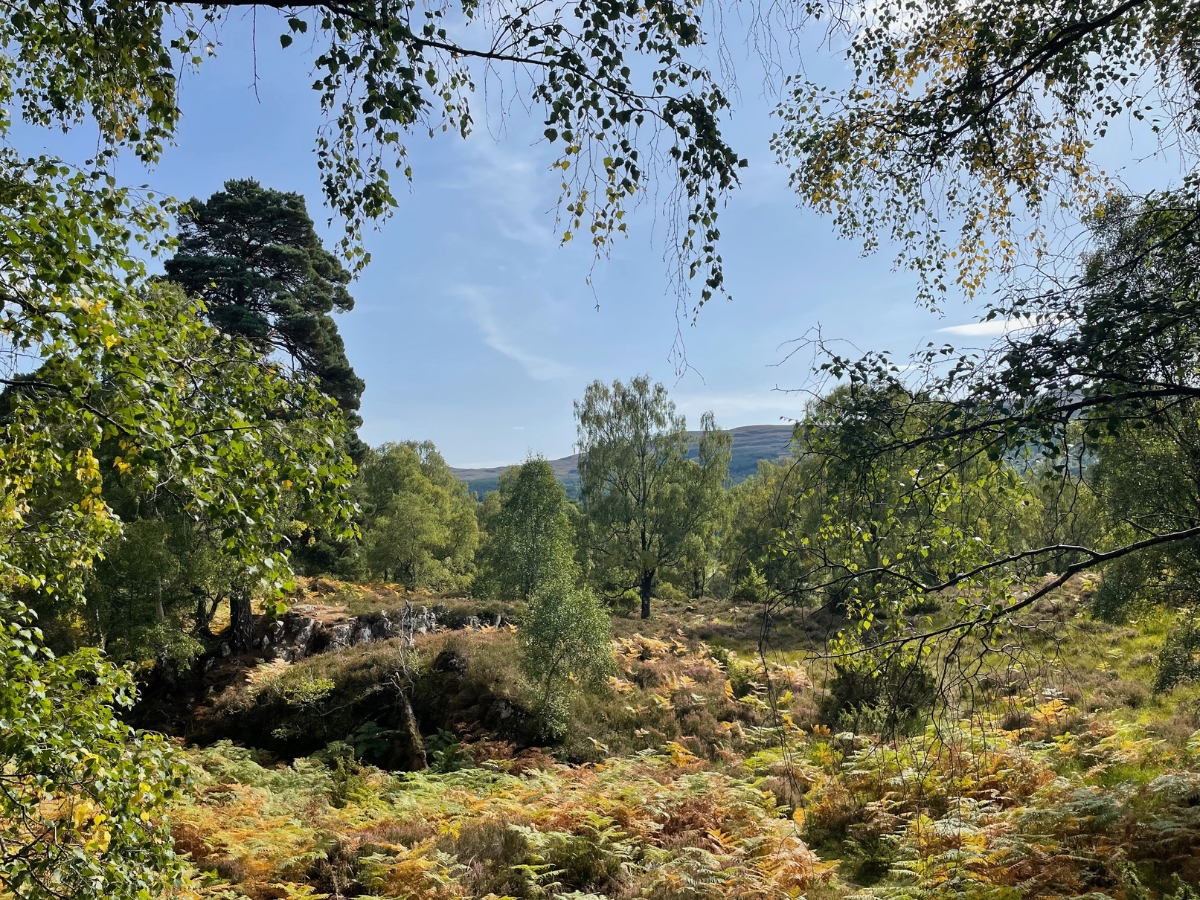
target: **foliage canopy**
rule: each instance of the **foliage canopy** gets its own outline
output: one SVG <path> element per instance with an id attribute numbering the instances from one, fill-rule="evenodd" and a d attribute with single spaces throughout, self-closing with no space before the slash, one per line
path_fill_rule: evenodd
<path id="1" fill-rule="evenodd" d="M 352 565 L 359 566 L 368 575 L 401 582 L 408 587 L 427 587 L 442 590 L 465 586 L 473 570 L 474 554 L 480 536 L 473 502 L 464 483 L 459 482 L 431 443 L 406 442 L 385 444 L 365 455 L 361 476 L 354 486 L 361 512 L 362 544 Z"/>
<path id="2" fill-rule="evenodd" d="M 19 604 L 0 597 L 0 785 L 0 891 L 17 898 L 129 898 L 151 896 L 181 885 L 185 868 L 175 855 L 166 816 L 167 804 L 178 799 L 185 784 L 185 769 L 161 736 L 136 733 L 119 719 L 115 710 L 132 705 L 134 690 L 131 676 L 105 662 L 97 650 L 88 648 L 59 659 L 47 650 L 29 612 Z"/>
<path id="3" fill-rule="evenodd" d="M 281 350 L 301 372 L 315 379 L 323 393 L 334 398 L 352 428 L 362 424 L 358 412 L 364 385 L 352 369 L 331 313 L 351 311 L 354 302 L 347 288 L 351 277 L 334 255 L 323 248 L 301 195 L 265 189 L 252 179 L 230 180 L 206 201 L 194 198 L 180 211 L 178 243 L 173 256 L 165 262 L 165 273 L 191 296 L 203 299 L 208 319 L 223 333 L 244 339 L 266 356 Z"/>
<path id="4" fill-rule="evenodd" d="M 1002 0 L 965 6 L 949 0 L 806 4 L 804 20 L 829 17 L 833 34 L 847 39 L 846 59 L 852 74 L 849 86 L 830 89 L 798 76 L 778 111 L 783 124 L 772 142 L 778 157 L 792 169 L 792 183 L 806 203 L 829 215 L 843 235 L 862 238 L 870 251 L 889 241 L 899 248 L 899 260 L 921 274 L 926 299 L 940 298 L 952 284 L 973 294 L 989 272 L 1009 270 L 1029 249 L 1038 254 L 1057 246 L 1064 208 L 1077 218 L 1091 214 L 1114 186 L 1095 161 L 1094 146 L 1109 133 L 1143 126 L 1160 153 L 1179 155 L 1189 173 L 1195 165 L 1198 73 L 1195 45 L 1200 6 L 1176 0 L 1101 0 L 1097 2 Z"/>
<path id="5" fill-rule="evenodd" d="M 367 260 L 359 240 L 363 227 L 397 205 L 392 172 L 411 177 L 405 141 L 414 134 L 452 131 L 466 136 L 475 125 L 477 82 L 502 80 L 543 111 L 546 139 L 557 148 L 555 167 L 561 175 L 563 240 L 587 234 L 600 254 L 626 229 L 625 215 L 658 171 L 674 186 L 672 241 L 678 250 L 680 278 L 700 277 L 702 300 L 723 287 L 723 271 L 716 245 L 719 201 L 736 183 L 742 161 L 722 137 L 720 125 L 730 103 L 709 70 L 694 60 L 705 41 L 697 9 L 668 2 L 645 4 L 580 0 L 558 7 L 464 3 L 302 3 L 286 7 L 237 1 L 205 6 L 137 0 L 106 0 L 100 4 L 61 0 L 51 3 L 23 2 L 7 10 L 0 25 L 8 77 L 0 103 L 38 124 L 69 127 L 89 116 L 99 125 L 102 157 L 126 146 L 147 162 L 155 160 L 179 124 L 179 72 L 201 67 L 206 52 L 215 52 L 223 23 L 238 9 L 252 7 L 277 15 L 282 47 L 312 46 L 313 90 L 325 120 L 316 137 L 317 164 L 327 203 L 348 225 L 341 251 L 362 266 Z"/>
<path id="6" fill-rule="evenodd" d="M 611 387 L 597 381 L 588 386 L 583 399 L 575 404 L 582 506 L 588 521 L 592 562 L 617 591 L 636 589 L 641 599 L 642 618 L 649 618 L 653 587 L 662 570 L 681 561 L 689 537 L 697 535 L 722 502 L 731 454 L 729 434 L 718 430 L 710 412 L 702 418 L 697 459 L 690 458 L 686 420 L 677 413 L 662 384 L 651 384 L 649 376 L 637 376 L 626 384 L 616 380 Z"/>
<path id="7" fill-rule="evenodd" d="M 504 599 L 529 599 L 547 579 L 574 564 L 574 530 L 571 518 L 571 507 L 564 488 L 558 481 L 550 465 L 540 456 L 501 473 L 496 506 L 485 514 L 483 525 L 487 540 L 481 547 L 480 572 L 476 582 Z"/>

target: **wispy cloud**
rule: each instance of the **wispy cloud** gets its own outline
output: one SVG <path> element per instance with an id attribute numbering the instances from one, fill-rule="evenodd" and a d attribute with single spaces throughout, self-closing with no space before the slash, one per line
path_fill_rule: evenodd
<path id="1" fill-rule="evenodd" d="M 1069 328 L 1075 324 L 1075 320 L 1062 314 L 1041 313 L 1035 315 L 1004 318 L 998 318 L 942 328 L 939 332 L 970 337 L 998 337 L 1034 328 L 1049 328 L 1055 331 L 1065 328 Z"/>
<path id="2" fill-rule="evenodd" d="M 950 326 L 939 329 L 940 333 L 971 337 L 997 337 L 1031 327 L 1031 323 L 1028 319 L 1018 318 L 996 318 L 990 320 Z"/>
<path id="3" fill-rule="evenodd" d="M 487 346 L 518 363 L 531 378 L 541 381 L 550 381 L 577 376 L 573 368 L 550 358 L 527 351 L 508 335 L 496 316 L 493 304 L 485 289 L 470 285 L 452 286 L 451 291 L 467 301 L 474 321 L 483 334 L 484 342 Z"/>
<path id="4" fill-rule="evenodd" d="M 537 157 L 515 151 L 487 134 L 480 133 L 465 141 L 465 150 L 471 165 L 466 166 L 464 187 L 477 201 L 486 207 L 491 224 L 503 238 L 546 250 L 554 249 L 558 244 L 551 207 L 553 203 L 547 192 L 547 184 L 553 184 L 552 179 L 536 163 Z"/>

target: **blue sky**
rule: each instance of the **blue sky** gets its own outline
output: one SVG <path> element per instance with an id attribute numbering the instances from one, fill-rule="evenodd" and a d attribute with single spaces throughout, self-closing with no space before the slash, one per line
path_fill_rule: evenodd
<path id="1" fill-rule="evenodd" d="M 413 136 L 408 142 L 415 180 L 395 216 L 367 238 L 374 261 L 352 287 L 357 308 L 338 318 L 351 361 L 366 384 L 363 437 L 369 442 L 431 438 L 453 466 L 491 465 L 519 461 L 531 450 L 553 458 L 573 452 L 572 402 L 592 379 L 612 380 L 646 372 L 665 382 L 690 423 L 711 408 L 723 427 L 777 422 L 800 414 L 803 398 L 786 390 L 804 386 L 808 374 L 803 358 L 784 362 L 790 342 L 820 325 L 825 335 L 849 340 L 859 347 L 906 353 L 928 339 L 944 341 L 942 329 L 971 322 L 972 310 L 951 302 L 939 317 L 915 305 L 913 277 L 892 271 L 888 253 L 861 259 L 856 246 L 835 237 L 828 221 L 798 207 L 766 145 L 773 125 L 754 65 L 748 63 L 729 137 L 751 166 L 720 217 L 730 301 L 713 300 L 695 325 L 681 328 L 690 369 L 680 378 L 669 356 L 677 334 L 676 303 L 668 282 L 661 225 L 647 205 L 631 221 L 631 235 L 593 268 L 588 247 L 560 247 L 554 219 L 557 179 L 550 171 L 551 151 L 537 140 L 541 120 L 518 109 L 504 119 L 482 117 L 472 138 Z M 127 159 L 116 174 L 126 183 L 145 183 L 177 197 L 206 197 L 230 177 L 254 177 L 267 186 L 304 193 L 321 230 L 332 238 L 340 228 L 326 228 L 312 148 L 319 117 L 303 52 L 279 49 L 277 19 L 263 14 L 258 23 L 255 55 L 248 18 L 227 25 L 217 55 L 183 83 L 178 142 L 149 174 Z M 38 143 L 69 158 L 88 152 L 89 137 L 80 131 L 66 138 L 25 133 L 20 149 L 32 151 Z M 833 75 L 840 63 L 825 53 L 823 59 Z"/>

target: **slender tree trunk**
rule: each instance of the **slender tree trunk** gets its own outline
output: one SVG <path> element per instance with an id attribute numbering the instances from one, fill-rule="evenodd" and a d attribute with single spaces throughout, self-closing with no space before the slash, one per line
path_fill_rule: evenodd
<path id="1" fill-rule="evenodd" d="M 251 648 L 253 637 L 253 624 L 251 604 L 251 599 L 248 595 L 236 592 L 230 595 L 230 623 L 228 632 L 230 645 L 235 652 L 248 652 Z"/>
<path id="2" fill-rule="evenodd" d="M 94 608 L 94 615 L 98 637 L 98 646 L 101 651 L 106 651 L 107 636 L 102 624 L 99 608 L 98 606 Z"/>
<path id="3" fill-rule="evenodd" d="M 641 609 L 641 618 L 646 619 L 650 618 L 651 601 L 651 591 L 654 575 L 654 570 L 643 571 L 640 583 Z"/>

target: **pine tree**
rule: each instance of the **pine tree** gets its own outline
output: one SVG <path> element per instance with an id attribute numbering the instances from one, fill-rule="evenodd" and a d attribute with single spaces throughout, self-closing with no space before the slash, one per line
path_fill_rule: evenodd
<path id="1" fill-rule="evenodd" d="M 253 179 L 230 180 L 205 202 L 193 197 L 180 217 L 179 250 L 165 265 L 167 277 L 206 302 L 208 319 L 224 333 L 247 340 L 265 355 L 282 351 L 301 372 L 316 379 L 322 392 L 336 400 L 352 430 L 362 423 L 358 412 L 364 384 L 350 365 L 332 313 L 352 310 L 354 302 L 347 288 L 351 275 L 332 253 L 324 249 L 300 194 L 266 189 Z M 351 455 L 361 457 L 362 444 L 352 437 Z"/>

